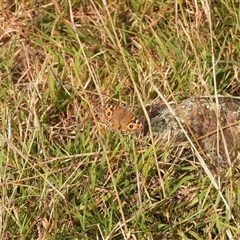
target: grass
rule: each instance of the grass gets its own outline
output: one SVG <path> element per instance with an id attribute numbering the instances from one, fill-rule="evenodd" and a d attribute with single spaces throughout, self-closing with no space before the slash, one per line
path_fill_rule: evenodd
<path id="1" fill-rule="evenodd" d="M 181 146 L 174 148 L 161 142 L 150 144 L 148 140 L 140 140 L 134 134 L 124 135 L 106 128 L 101 115 L 102 105 L 108 101 L 127 106 L 136 111 L 138 116 L 144 116 L 144 107 L 159 95 L 155 89 L 159 90 L 167 100 L 214 94 L 239 96 L 239 61 L 240 57 L 239 38 L 239 4 L 234 1 L 211 2 L 171 1 L 110 1 L 107 7 L 100 1 L 31 1 L 1 1 L 1 19 L 0 80 L 1 119 L 0 182 L 1 190 L 0 233 L 1 239 L 219 239 L 238 239 L 240 235 L 239 224 L 240 187 L 238 174 L 228 177 L 221 177 L 213 175 L 220 187 L 216 189 L 194 152 L 186 156 L 181 155 Z"/>

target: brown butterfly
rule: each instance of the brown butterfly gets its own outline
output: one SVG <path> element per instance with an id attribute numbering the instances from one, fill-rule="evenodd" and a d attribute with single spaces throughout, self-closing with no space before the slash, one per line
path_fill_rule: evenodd
<path id="1" fill-rule="evenodd" d="M 119 130 L 123 132 L 129 132 L 134 131 L 132 132 L 141 131 L 142 129 L 142 124 L 140 120 L 138 120 L 134 114 L 126 109 L 122 107 L 114 105 L 109 105 L 109 104 L 104 107 L 105 114 L 105 118 L 108 124 L 111 128 L 115 130 Z"/>

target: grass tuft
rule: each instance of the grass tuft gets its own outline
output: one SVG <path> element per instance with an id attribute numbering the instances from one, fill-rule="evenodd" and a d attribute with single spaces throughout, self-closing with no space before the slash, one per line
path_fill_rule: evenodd
<path id="1" fill-rule="evenodd" d="M 152 143 L 133 134 L 126 135 L 110 131 L 102 119 L 102 107 L 107 101 L 128 107 L 142 117 L 146 105 L 159 96 L 154 87 L 168 100 L 179 100 L 187 97 L 218 94 L 238 96 L 240 92 L 239 83 L 240 54 L 239 41 L 239 5 L 234 1 L 142 1 L 51 1 L 4 1 L 0 3 L 1 17 L 0 37 L 1 41 L 0 58 L 0 82 L 2 90 L 0 94 L 1 127 L 0 168 L 1 204 L 0 239 L 173 239 L 239 239 L 240 219 L 239 215 L 240 193 L 238 172 L 229 177 L 215 176 L 221 189 L 216 189 L 194 154 L 181 156 L 181 146 L 176 149 L 165 143 Z"/>

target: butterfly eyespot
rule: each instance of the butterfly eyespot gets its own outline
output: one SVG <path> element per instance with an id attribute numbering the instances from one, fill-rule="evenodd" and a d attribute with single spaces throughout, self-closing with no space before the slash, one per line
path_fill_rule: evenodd
<path id="1" fill-rule="evenodd" d="M 112 107 L 107 105 L 105 108 L 105 116 L 108 118 L 112 117 L 113 113 L 112 108 L 111 110 Z"/>
<path id="2" fill-rule="evenodd" d="M 134 125 L 133 124 L 129 124 L 128 127 L 129 129 L 133 129 L 134 127 Z"/>
<path id="3" fill-rule="evenodd" d="M 106 116 L 109 117 L 113 116 L 112 115 L 112 111 L 107 110 L 106 112 Z"/>

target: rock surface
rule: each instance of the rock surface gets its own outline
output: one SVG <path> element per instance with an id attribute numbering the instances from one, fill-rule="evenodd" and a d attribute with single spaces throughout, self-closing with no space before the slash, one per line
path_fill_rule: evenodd
<path id="1" fill-rule="evenodd" d="M 198 149 L 202 149 L 205 153 L 212 161 L 220 163 L 220 165 L 233 162 L 239 162 L 240 156 L 240 100 L 227 97 L 218 97 L 218 107 L 214 98 L 201 97 L 199 98 L 193 98 L 187 99 L 179 103 L 170 104 L 174 114 L 171 113 L 168 107 L 164 104 L 156 104 L 149 107 L 148 111 L 150 119 L 152 131 L 155 137 L 157 136 L 159 140 L 177 143 L 181 143 L 187 139 L 180 125 L 185 129 L 189 136 L 196 145 Z M 148 125 L 145 121 L 144 128 L 145 135 L 148 131 Z"/>

